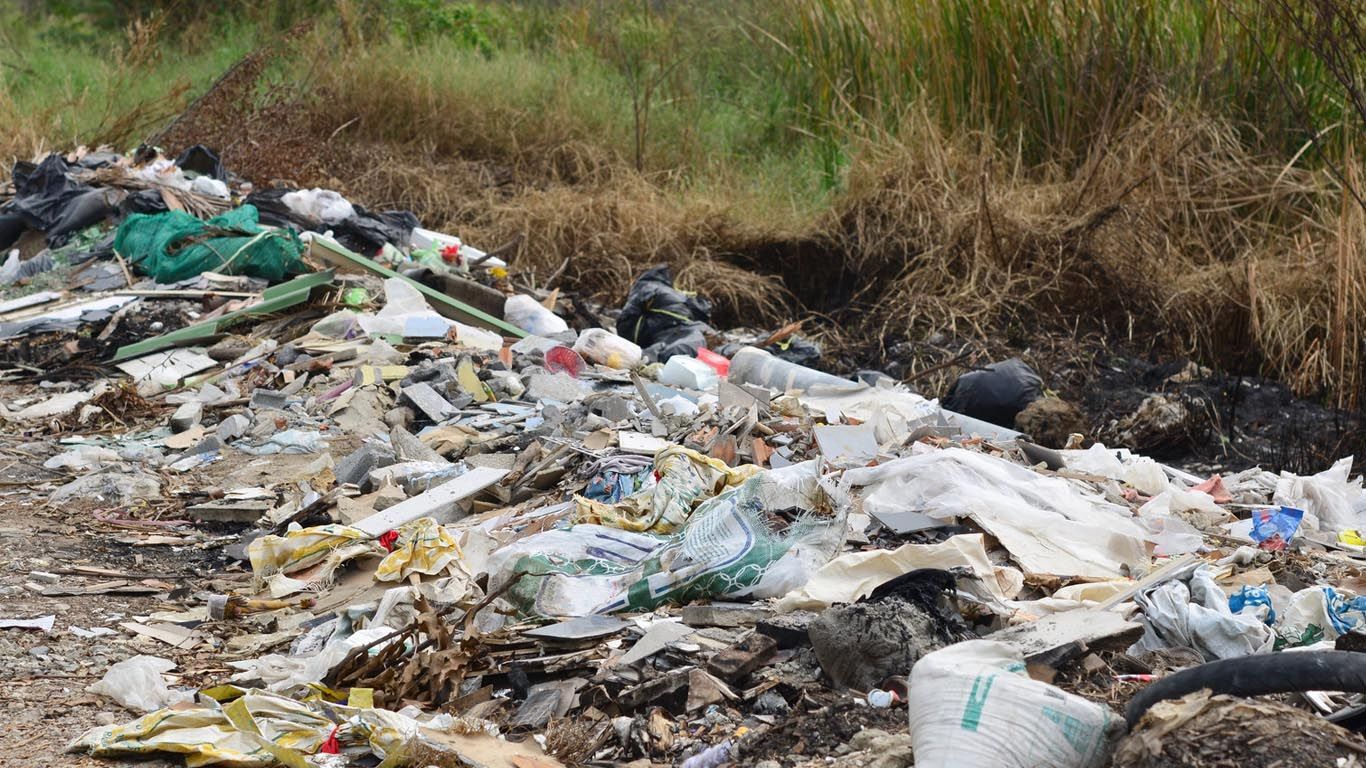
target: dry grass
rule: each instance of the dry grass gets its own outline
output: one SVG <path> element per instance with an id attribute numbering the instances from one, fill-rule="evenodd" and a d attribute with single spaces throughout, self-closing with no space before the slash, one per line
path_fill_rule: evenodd
<path id="1" fill-rule="evenodd" d="M 994 149 L 981 137 L 947 137 L 924 115 L 912 117 L 895 139 L 880 137 L 865 150 L 850 173 L 851 189 L 838 203 L 824 229 L 845 260 L 842 268 L 868 278 L 843 321 L 859 324 L 860 336 L 881 351 L 898 340 L 921 340 L 935 333 L 963 339 L 997 336 L 1016 324 L 1057 329 L 1102 328 L 1109 338 L 1184 353 L 1239 370 L 1262 368 L 1305 394 L 1335 393 L 1342 406 L 1353 405 L 1361 343 L 1360 304 L 1366 294 L 1359 254 L 1360 215 L 1326 174 L 1312 174 L 1250 155 L 1227 125 L 1153 102 L 1139 120 L 1072 175 L 1048 168 L 1015 174 L 1009 153 Z"/>
<path id="2" fill-rule="evenodd" d="M 424 79 L 398 80 L 373 102 L 358 94 L 290 102 L 288 120 L 269 123 L 279 103 L 256 107 L 244 123 L 271 127 L 279 145 L 263 152 L 263 139 L 229 145 L 228 163 L 298 183 L 333 186 L 373 207 L 411 207 L 426 223 L 488 246 L 518 240 L 510 263 L 532 282 L 556 275 L 564 286 L 611 305 L 621 302 L 634 276 L 650 264 L 671 263 L 682 286 L 713 298 L 719 325 L 773 325 L 799 315 L 813 317 L 810 329 L 851 358 L 878 364 L 895 341 L 920 342 L 934 334 L 961 339 L 997 337 L 1014 327 L 1101 330 L 1107 337 L 1160 348 L 1240 370 L 1261 369 L 1309 396 L 1330 393 L 1341 406 L 1355 405 L 1364 333 L 1360 309 L 1366 291 L 1359 247 L 1363 219 L 1326 174 L 1312 173 L 1252 155 L 1229 125 L 1152 100 L 1128 129 L 1102 144 L 1074 172 L 1048 166 L 1021 169 L 1016 156 L 981 135 L 946 135 L 927 112 L 911 113 L 897 132 L 881 132 L 857 147 L 844 192 L 802 231 L 779 231 L 730 203 L 634 172 L 624 159 L 539 122 L 519 142 L 464 130 L 459 105 L 433 110 L 441 95 Z M 222 123 L 191 117 L 176 127 L 186 137 L 216 136 Z M 389 137 L 358 127 L 383 113 L 409 127 Z M 927 350 L 926 363 L 942 358 L 942 351 Z M 491 121 L 511 128 L 508 114 Z"/>
<path id="3" fill-rule="evenodd" d="M 391 52 L 339 51 L 326 30 L 296 33 L 289 44 L 250 55 L 161 137 L 170 150 L 200 142 L 219 148 L 228 166 L 263 187 L 276 183 L 333 187 L 371 208 L 410 207 L 427 224 L 488 248 L 516 240 L 510 263 L 529 282 L 549 279 L 612 306 L 621 301 L 635 276 L 649 264 L 670 263 L 682 286 L 713 298 L 717 325 L 774 326 L 798 317 L 848 364 L 880 365 L 912 345 L 929 365 L 946 355 L 926 340 L 1000 338 L 1023 328 L 1093 331 L 1243 371 L 1260 370 L 1288 381 L 1301 394 L 1326 395 L 1347 408 L 1358 403 L 1363 381 L 1366 217 L 1331 176 L 1257 154 L 1229 123 L 1151 97 L 1110 136 L 1102 131 L 1083 158 L 1026 167 L 1019 147 L 997 145 L 991 133 L 949 132 L 929 105 L 904 115 L 900 124 L 853 141 L 842 187 L 827 208 L 797 221 L 776 219 L 721 184 L 690 184 L 683 172 L 640 174 L 620 148 L 631 142 L 594 104 L 575 101 L 555 76 L 514 57 L 452 76 L 438 67 L 416 67 Z M 31 121 L 17 121 L 8 145 L 37 147 L 46 137 Z M 283 58 L 292 70 L 284 85 L 269 85 L 271 68 Z M 149 118 L 107 121 L 116 133 Z M 514 92 L 484 99 L 501 82 Z M 1348 151 L 1349 177 L 1361 166 Z M 0 116 L 9 97 L 0 88 Z"/>

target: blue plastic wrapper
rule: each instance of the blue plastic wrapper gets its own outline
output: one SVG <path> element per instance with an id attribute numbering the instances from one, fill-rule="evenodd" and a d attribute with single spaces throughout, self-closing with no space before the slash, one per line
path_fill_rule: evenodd
<path id="1" fill-rule="evenodd" d="M 1304 514 L 1303 510 L 1282 506 L 1282 507 L 1259 510 L 1253 513 L 1250 534 L 1251 538 L 1264 548 L 1282 549 L 1290 542 L 1297 531 Z"/>
<path id="2" fill-rule="evenodd" d="M 1265 609 L 1263 620 L 1268 626 L 1276 623 L 1276 613 L 1270 599 L 1270 594 L 1265 586 L 1257 586 L 1245 585 L 1238 591 L 1229 596 L 1228 601 L 1230 613 L 1241 614 L 1246 608 L 1251 613 L 1255 613 Z"/>

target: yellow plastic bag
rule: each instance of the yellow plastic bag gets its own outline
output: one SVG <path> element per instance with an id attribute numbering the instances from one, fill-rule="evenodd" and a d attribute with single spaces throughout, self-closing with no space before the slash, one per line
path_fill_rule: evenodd
<path id="1" fill-rule="evenodd" d="M 423 517 L 405 524 L 399 528 L 395 548 L 380 562 L 374 577 L 380 581 L 401 581 L 414 573 L 437 575 L 458 569 L 463 554 L 454 536 L 431 517 Z"/>
<path id="2" fill-rule="evenodd" d="M 220 763 L 269 766 L 278 764 L 306 766 L 303 755 L 315 753 L 334 727 L 333 722 L 304 704 L 285 697 L 252 690 L 224 707 L 202 707 L 158 710 L 127 724 L 96 727 L 88 731 L 68 746 L 67 752 L 85 752 L 102 757 L 164 753 L 182 754 L 189 768 Z"/>
<path id="3" fill-rule="evenodd" d="M 326 566 L 317 578 L 326 578 L 340 565 L 353 558 L 370 553 L 383 554 L 383 549 L 364 532 L 349 526 L 330 524 L 288 532 L 285 536 L 263 536 L 252 541 L 247 551 L 256 578 L 265 578 L 278 573 L 290 573 L 322 563 Z"/>

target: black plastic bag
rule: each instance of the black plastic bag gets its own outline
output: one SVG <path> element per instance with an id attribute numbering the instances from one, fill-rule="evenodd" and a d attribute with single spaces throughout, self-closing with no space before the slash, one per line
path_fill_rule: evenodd
<path id="1" fill-rule="evenodd" d="M 789 362 L 811 368 L 815 368 L 820 361 L 822 352 L 820 346 L 811 340 L 794 336 L 783 342 L 779 342 L 769 345 L 766 349 L 777 357 Z"/>
<path id="2" fill-rule="evenodd" d="M 644 355 L 653 362 L 665 362 L 674 355 L 681 355 L 695 357 L 699 349 L 707 346 L 705 334 L 712 329 L 703 322 L 690 322 L 666 329 L 657 334 L 652 344 L 643 348 Z"/>
<path id="3" fill-rule="evenodd" d="M 11 171 L 16 193 L 14 199 L 4 206 L 3 213 L 19 215 L 27 228 L 47 232 L 61 221 L 74 201 L 93 191 L 91 187 L 76 182 L 67 177 L 68 165 L 60 155 L 50 154 L 37 165 L 25 162 L 16 163 Z M 12 238 L 7 241 L 0 240 L 0 248 L 9 248 L 18 237 L 11 226 L 0 227 Z M 65 233 L 54 238 L 49 234 L 49 245 L 59 245 L 65 241 Z"/>
<path id="4" fill-rule="evenodd" d="M 125 197 L 119 206 L 120 213 L 125 216 L 134 213 L 154 214 L 164 212 L 169 210 L 164 198 L 158 189 L 145 189 L 133 192 Z"/>
<path id="5" fill-rule="evenodd" d="M 6 251 L 29 229 L 24 216 L 16 213 L 0 213 L 0 251 Z"/>
<path id="6" fill-rule="evenodd" d="M 69 236 L 101 222 L 117 213 L 117 203 L 123 198 L 123 191 L 115 189 L 93 189 L 71 199 L 67 204 L 60 216 L 46 231 L 47 241 L 52 247 L 57 247 L 65 243 Z"/>
<path id="7" fill-rule="evenodd" d="M 704 298 L 682 292 L 674 287 L 671 269 L 666 265 L 660 265 L 645 271 L 632 286 L 617 322 L 617 333 L 642 347 L 647 358 L 653 361 L 663 361 L 676 354 L 695 356 L 698 349 L 706 345 L 704 334 L 709 330 L 710 302 Z"/>
<path id="8" fill-rule="evenodd" d="M 296 190 L 288 188 L 274 188 L 276 189 L 255 190 L 246 197 L 243 203 L 253 205 L 258 209 L 259 223 L 276 227 L 291 226 L 295 228 L 307 228 L 315 223 L 300 220 L 282 200 L 283 196 Z"/>
<path id="9" fill-rule="evenodd" d="M 421 225 L 419 219 L 411 211 L 388 211 L 380 213 L 372 213 L 353 203 L 356 214 L 331 228 L 338 242 L 349 249 L 365 256 L 372 257 L 387 243 L 400 247 L 407 246 L 411 239 L 413 229 Z"/>
<path id="10" fill-rule="evenodd" d="M 1031 403 L 1043 395 L 1043 383 L 1037 373 L 1019 359 L 1012 358 L 1005 361 L 994 363 L 982 370 L 969 372 L 959 377 L 950 388 L 943 400 L 943 407 L 970 417 L 1013 429 L 1016 415 Z"/>
<path id="11" fill-rule="evenodd" d="M 227 174 L 217 153 L 202 144 L 197 144 L 187 149 L 176 159 L 175 164 L 183 170 L 192 172 L 204 176 L 208 176 L 220 181 L 227 181 Z"/>

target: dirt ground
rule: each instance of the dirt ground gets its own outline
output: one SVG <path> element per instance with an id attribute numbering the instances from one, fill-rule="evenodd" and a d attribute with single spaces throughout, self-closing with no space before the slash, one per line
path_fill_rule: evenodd
<path id="1" fill-rule="evenodd" d="M 1312 474 L 1324 470 L 1340 457 L 1366 454 L 1366 421 L 1361 413 L 1336 410 L 1317 398 L 1297 396 L 1283 384 L 1254 374 L 1214 370 L 1161 350 L 1156 344 L 1118 343 L 1095 335 L 1040 331 L 1020 339 L 946 340 L 929 350 L 923 345 L 893 345 L 886 358 L 839 362 L 827 353 L 827 361 L 846 374 L 860 367 L 875 367 L 898 379 L 913 376 L 905 361 L 918 359 L 916 370 L 925 370 L 938 361 L 953 360 L 960 349 L 974 350 L 970 363 L 980 364 L 1019 356 L 1039 373 L 1047 390 L 1078 406 L 1091 426 L 1087 436 L 1110 445 L 1122 445 L 1197 474 L 1232 473 L 1256 466 L 1271 470 Z M 1121 421 L 1154 394 L 1182 402 L 1194 414 L 1188 439 L 1149 445 L 1130 445 L 1119 435 Z M 952 365 L 912 382 L 925 396 L 942 397 L 953 380 L 967 370 L 963 365 Z"/>
<path id="2" fill-rule="evenodd" d="M 123 721 L 137 715 L 83 689 L 100 679 L 111 664 L 141 652 L 173 658 L 194 656 L 149 638 L 132 637 L 117 627 L 119 622 L 160 609 L 170 591 L 151 595 L 88 595 L 45 597 L 25 587 L 33 571 L 50 573 L 79 566 L 106 568 L 137 577 L 119 580 L 138 585 L 144 578 L 191 590 L 203 576 L 204 551 L 182 546 L 135 547 L 109 540 L 118 534 L 87 517 L 44 506 L 46 491 L 20 484 L 43 478 L 29 465 L 19 462 L 0 476 L 0 575 L 0 617 L 9 618 L 57 617 L 51 635 L 35 630 L 0 629 L 0 656 L 7 680 L 0 697 L 0 766 L 108 766 L 107 762 L 64 753 L 65 745 L 86 729 L 106 722 Z M 58 586 L 75 586 L 113 580 L 59 575 Z M 87 630 L 104 626 L 115 633 L 86 639 L 70 632 L 72 625 Z M 159 759 L 138 763 L 147 766 L 176 765 Z"/>
<path id="3" fill-rule="evenodd" d="M 204 644 L 185 650 L 125 631 L 119 624 L 160 611 L 183 611 L 201 602 L 192 596 L 206 592 L 222 592 L 249 579 L 249 573 L 223 554 L 223 546 L 237 540 L 232 524 L 173 527 L 103 522 L 99 517 L 156 517 L 155 510 L 104 508 L 84 503 L 58 509 L 45 503 L 51 490 L 69 478 L 41 468 L 41 460 L 32 461 L 7 441 L 0 454 L 0 618 L 55 616 L 53 631 L 0 629 L 0 666 L 8 678 L 0 693 L 0 766 L 180 766 L 181 760 L 108 761 L 64 753 L 66 745 L 90 727 L 113 722 L 126 722 L 141 714 L 85 691 L 114 663 L 142 653 L 176 660 L 183 686 L 194 687 L 223 681 L 232 672 L 222 661 L 235 657 Z M 290 472 L 299 457 L 277 457 L 209 467 L 194 477 L 194 484 L 222 482 L 249 484 L 252 476 Z M 41 595 L 42 589 L 78 589 L 111 584 L 148 594 Z M 71 627 L 88 630 L 104 628 L 113 632 L 89 638 L 78 636 Z M 107 575 L 79 575 L 73 570 L 107 568 Z M 350 450 L 350 441 L 338 440 L 334 452 Z"/>

